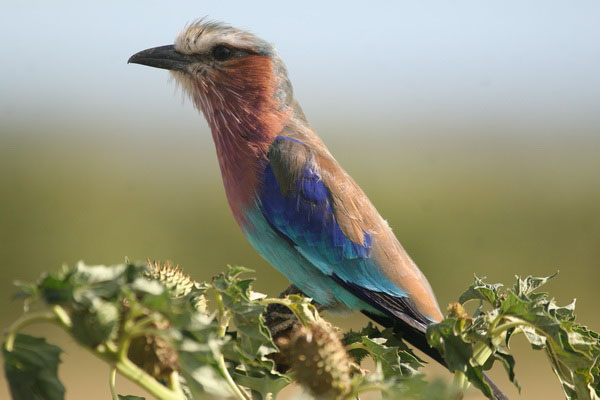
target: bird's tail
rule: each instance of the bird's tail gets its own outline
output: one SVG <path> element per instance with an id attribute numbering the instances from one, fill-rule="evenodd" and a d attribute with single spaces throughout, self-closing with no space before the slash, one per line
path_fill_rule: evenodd
<path id="1" fill-rule="evenodd" d="M 363 313 L 376 322 L 385 327 L 391 327 L 399 333 L 403 339 L 429 356 L 442 365 L 447 368 L 446 363 L 439 351 L 429 345 L 426 338 L 425 331 L 418 330 L 401 320 L 384 317 L 378 315 L 363 311 Z M 485 381 L 490 387 L 495 400 L 510 400 L 488 375 L 484 373 L 483 377 Z"/>

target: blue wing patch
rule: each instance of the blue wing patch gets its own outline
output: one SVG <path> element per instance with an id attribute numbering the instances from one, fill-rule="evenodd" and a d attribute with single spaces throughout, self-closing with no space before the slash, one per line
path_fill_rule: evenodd
<path id="1" fill-rule="evenodd" d="M 272 146 L 293 143 L 287 152 L 277 152 L 278 160 L 270 160 L 265 167 L 261 188 L 259 194 L 259 204 L 261 212 L 276 231 L 294 245 L 297 250 L 322 272 L 370 290 L 386 293 L 393 296 L 405 296 L 405 293 L 382 274 L 370 256 L 372 244 L 372 237 L 368 232 L 363 232 L 363 244 L 353 242 L 343 232 L 335 218 L 330 192 L 312 162 L 307 162 L 299 167 L 299 171 L 289 171 L 285 169 L 286 162 L 280 158 L 293 157 L 292 151 L 307 151 L 306 146 L 297 140 L 279 136 Z M 290 177 L 290 182 L 281 182 L 282 176 Z M 274 171 L 274 167 L 282 170 Z"/>

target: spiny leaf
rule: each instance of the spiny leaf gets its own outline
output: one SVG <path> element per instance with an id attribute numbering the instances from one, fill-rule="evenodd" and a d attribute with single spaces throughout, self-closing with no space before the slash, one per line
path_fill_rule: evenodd
<path id="1" fill-rule="evenodd" d="M 558 272 L 546 277 L 538 277 L 528 276 L 523 279 L 518 276 L 514 277 L 518 280 L 513 287 L 513 291 L 517 296 L 522 297 L 527 296 L 534 291 L 540 287 L 544 285 L 550 280 L 557 276 Z"/>
<path id="2" fill-rule="evenodd" d="M 265 310 L 265 306 L 256 301 L 251 299 L 252 294 L 251 289 L 251 285 L 254 279 L 238 279 L 241 274 L 249 271 L 248 269 L 237 267 L 230 267 L 227 273 L 219 275 L 213 279 L 213 285 L 222 297 L 224 305 L 232 316 L 233 323 L 237 330 L 237 336 L 239 340 L 240 349 L 249 359 L 254 359 L 260 352 L 263 356 L 278 350 L 273 342 L 269 331 L 265 325 L 265 320 L 263 314 Z"/>
<path id="3" fill-rule="evenodd" d="M 459 301 L 462 305 L 463 304 L 468 301 L 473 300 L 477 300 L 484 301 L 494 306 L 496 306 L 499 295 L 499 290 L 504 285 L 500 284 L 488 284 L 484 282 L 482 278 L 475 276 L 475 282 L 460 296 Z"/>

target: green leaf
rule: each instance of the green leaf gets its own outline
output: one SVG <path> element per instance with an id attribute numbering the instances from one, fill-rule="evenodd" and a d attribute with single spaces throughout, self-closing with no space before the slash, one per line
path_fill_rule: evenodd
<path id="1" fill-rule="evenodd" d="M 408 378 L 404 378 L 400 380 L 391 382 L 384 386 L 382 397 L 385 400 L 394 400 L 398 399 L 407 400 L 440 400 L 459 399 L 463 397 L 458 389 L 446 383 L 440 379 L 436 379 L 432 381 L 425 380 L 422 375 L 419 375 Z"/>
<path id="2" fill-rule="evenodd" d="M 118 395 L 118 399 L 121 400 L 145 400 L 145 398 L 143 397 L 132 395 Z"/>
<path id="3" fill-rule="evenodd" d="M 504 285 L 500 284 L 488 284 L 484 282 L 482 278 L 475 276 L 475 282 L 460 296 L 459 301 L 462 305 L 468 301 L 472 300 L 476 300 L 485 301 L 495 307 L 497 301 L 499 297 L 499 290 Z"/>
<path id="4" fill-rule="evenodd" d="M 276 394 L 291 383 L 292 379 L 287 376 L 278 374 L 258 373 L 254 371 L 250 371 L 248 375 L 237 372 L 233 372 L 232 375 L 235 381 L 239 384 L 256 392 L 261 394 L 263 398 L 266 393 L 272 393 L 274 398 L 277 398 Z"/>
<path id="5" fill-rule="evenodd" d="M 516 378 L 515 373 L 515 361 L 513 356 L 509 354 L 498 351 L 494 354 L 493 359 L 501 362 L 504 367 L 506 372 L 509 377 L 510 381 L 516 386 L 519 391 L 522 389 Z M 491 369 L 491 364 L 490 367 Z"/>
<path id="6" fill-rule="evenodd" d="M 266 307 L 256 301 L 250 300 L 252 279 L 247 279 L 243 280 L 239 279 L 239 275 L 249 270 L 238 267 L 230 267 L 229 271 L 216 277 L 213 281 L 213 285 L 222 297 L 224 305 L 231 314 L 233 323 L 237 329 L 237 336 L 240 349 L 247 358 L 254 359 L 260 353 L 265 355 L 278 351 L 271 338 L 269 330 L 266 328 L 263 313 Z"/>
<path id="7" fill-rule="evenodd" d="M 474 353 L 473 345 L 469 339 L 468 329 L 474 325 L 466 326 L 463 320 L 452 318 L 448 318 L 438 323 L 429 325 L 427 329 L 427 340 L 431 346 L 438 349 L 444 358 L 448 368 L 452 372 L 459 371 L 463 372 L 471 383 L 482 391 L 488 398 L 492 398 L 492 394 L 491 389 L 483 378 L 483 366 L 474 362 Z"/>
<path id="8" fill-rule="evenodd" d="M 381 333 L 379 329 L 371 322 L 370 322 L 359 331 L 355 331 L 351 330 L 345 333 L 343 337 L 343 343 L 346 347 L 355 343 L 363 343 L 363 337 L 373 338 L 374 337 L 381 337 Z M 363 359 L 369 355 L 369 353 L 366 349 L 359 348 L 348 351 L 348 353 L 359 365 Z"/>
<path id="9" fill-rule="evenodd" d="M 517 282 L 513 287 L 513 291 L 517 296 L 521 297 L 525 297 L 540 287 L 546 284 L 550 280 L 557 276 L 558 272 L 546 277 L 536 277 L 528 276 L 524 279 L 523 279 L 516 275 Z"/>
<path id="10" fill-rule="evenodd" d="M 275 363 L 266 356 L 278 351 L 265 324 L 264 312 L 266 308 L 260 301 L 266 296 L 251 291 L 253 279 L 242 279 L 241 275 L 249 270 L 239 267 L 229 267 L 229 271 L 214 278 L 212 284 L 221 297 L 224 306 L 236 330 L 228 332 L 229 339 L 220 350 L 232 364 L 230 369 L 237 383 L 262 394 L 269 393 L 276 393 L 290 382 L 289 378 L 275 371 Z M 290 305 L 297 303 L 307 303 L 306 299 L 289 300 Z"/>
<path id="11" fill-rule="evenodd" d="M 6 377 L 9 383 L 11 393 L 13 400 L 64 400 L 65 389 L 58 378 L 57 373 L 61 350 L 59 347 L 49 344 L 42 338 L 38 338 L 23 334 L 16 334 L 13 350 L 9 352 L 3 345 L 4 366 Z"/>
<path id="12" fill-rule="evenodd" d="M 45 301 L 50 304 L 59 304 L 69 302 L 73 300 L 74 287 L 68 278 L 64 279 L 50 275 L 46 275 L 39 284 L 39 289 L 42 296 Z"/>
<path id="13" fill-rule="evenodd" d="M 223 345 L 223 341 L 217 338 L 214 332 L 209 332 L 212 330 L 207 328 L 206 336 L 202 337 L 197 334 L 194 340 L 184 339 L 179 345 L 179 360 L 181 367 L 181 372 L 191 393 L 194 398 L 202 398 L 205 392 L 215 396 L 226 397 L 230 397 L 232 394 L 224 377 L 220 374 L 216 359 L 222 354 L 221 349 Z"/>
<path id="14" fill-rule="evenodd" d="M 15 299 L 21 299 L 25 300 L 35 298 L 38 294 L 38 285 L 33 283 L 18 281 L 14 281 L 13 283 L 18 289 L 14 296 Z"/>
<path id="15" fill-rule="evenodd" d="M 206 393 L 219 397 L 228 397 L 232 395 L 227 383 L 220 371 L 217 360 L 222 354 L 223 348 L 228 341 L 229 337 L 222 338 L 218 336 L 218 328 L 216 319 L 212 316 L 194 312 L 185 326 L 179 325 L 180 334 L 174 334 L 174 343 L 177 349 L 181 375 L 185 380 L 186 386 L 193 398 L 204 398 Z"/>
<path id="16" fill-rule="evenodd" d="M 387 346 L 388 339 L 382 337 L 376 338 L 371 338 L 364 336 L 362 342 L 373 359 L 376 363 L 380 364 L 384 379 L 401 376 L 410 376 L 416 374 L 415 364 L 420 365 L 417 359 L 409 353 L 394 346 Z"/>
<path id="17" fill-rule="evenodd" d="M 163 283 L 154 280 L 150 280 L 142 277 L 135 279 L 131 285 L 131 288 L 135 291 L 142 294 L 146 293 L 155 296 L 160 296 L 166 289 Z"/>
<path id="18" fill-rule="evenodd" d="M 78 308 L 71 313 L 72 325 L 72 334 L 79 342 L 87 346 L 94 347 L 109 340 L 115 336 L 117 332 L 119 319 L 119 309 L 112 303 L 102 300 L 96 297 L 89 308 Z"/>

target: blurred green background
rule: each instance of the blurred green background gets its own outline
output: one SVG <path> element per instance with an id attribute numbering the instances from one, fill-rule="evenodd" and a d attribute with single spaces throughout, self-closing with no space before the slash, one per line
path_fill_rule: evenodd
<path id="1" fill-rule="evenodd" d="M 256 289 L 275 296 L 288 282 L 253 251 L 235 224 L 227 206 L 208 128 L 189 102 L 180 100 L 163 72 L 125 63 L 129 55 L 144 48 L 168 43 L 185 23 L 204 14 L 247 28 L 276 43 L 287 64 L 299 98 L 310 120 L 336 157 L 365 190 L 430 281 L 442 306 L 457 299 L 476 274 L 511 285 L 514 275 L 561 273 L 547 288 L 563 304 L 577 297 L 578 320 L 599 331 L 600 225 L 600 52 L 597 3 L 505 2 L 495 5 L 472 2 L 391 5 L 375 2 L 370 6 L 311 3 L 286 8 L 277 2 L 251 3 L 143 2 L 59 3 L 23 2 L 5 7 L 0 24 L 6 47 L 0 67 L 0 254 L 3 264 L 0 285 L 0 326 L 5 327 L 21 313 L 21 303 L 11 300 L 13 280 L 35 280 L 44 271 L 76 262 L 115 264 L 126 258 L 172 260 L 198 280 L 208 279 L 229 264 L 241 264 L 257 270 Z M 108 369 L 49 326 L 32 329 L 67 349 L 61 371 L 69 399 L 108 399 Z M 532 352 L 521 339 L 514 344 L 523 398 L 561 399 L 560 389 L 542 355 Z M 364 325 L 363 316 L 333 317 L 343 327 Z M 510 388 L 502 371 L 494 371 L 500 385 Z M 121 379 L 120 392 L 138 393 Z M 0 399 L 9 396 L 2 377 Z M 438 367 L 431 367 L 432 374 L 445 374 Z"/>

